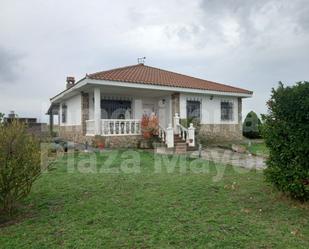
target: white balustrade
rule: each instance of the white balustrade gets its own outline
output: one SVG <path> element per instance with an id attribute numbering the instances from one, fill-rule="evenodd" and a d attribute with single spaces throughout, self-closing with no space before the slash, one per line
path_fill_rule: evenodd
<path id="1" fill-rule="evenodd" d="M 164 127 L 159 124 L 159 132 L 158 130 L 159 135 L 158 133 L 160 140 L 161 138 L 161 141 L 165 143 L 166 139 L 166 129 L 162 128 Z"/>
<path id="2" fill-rule="evenodd" d="M 186 128 L 180 124 L 178 124 L 179 136 L 181 139 L 187 143 L 189 147 L 194 147 L 195 145 L 195 128 L 194 128 L 192 123 L 191 122 L 189 128 Z"/>
<path id="3" fill-rule="evenodd" d="M 102 119 L 100 120 L 101 126 L 101 135 L 104 136 L 111 136 L 130 135 L 140 135 L 141 133 L 141 124 L 140 126 L 141 121 L 137 119 Z M 91 135 L 95 135 L 95 120 L 86 120 L 86 135 L 91 136 Z"/>
<path id="4" fill-rule="evenodd" d="M 159 125 L 159 138 L 166 144 L 168 148 L 170 148 L 174 147 L 174 133 L 173 128 L 170 123 L 169 126 L 169 127 L 165 129 L 162 125 Z"/>
<path id="5" fill-rule="evenodd" d="M 194 128 L 192 123 L 190 123 L 190 125 L 188 129 L 188 140 L 189 144 L 188 142 L 189 147 L 194 147 L 195 145 L 195 128 Z"/>
<path id="6" fill-rule="evenodd" d="M 140 135 L 141 133 L 141 129 L 140 125 L 141 121 L 138 119 L 101 119 L 101 126 L 102 136 L 110 136 L 131 135 Z"/>
<path id="7" fill-rule="evenodd" d="M 178 124 L 179 133 L 179 137 L 184 141 L 187 143 L 188 143 L 188 128 L 186 128 L 180 124 Z"/>

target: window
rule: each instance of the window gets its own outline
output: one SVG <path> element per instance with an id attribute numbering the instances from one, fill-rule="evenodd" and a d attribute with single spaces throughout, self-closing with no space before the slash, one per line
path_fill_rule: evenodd
<path id="1" fill-rule="evenodd" d="M 200 119 L 200 102 L 198 101 L 187 101 L 187 119 L 196 119 L 194 118 Z"/>
<path id="2" fill-rule="evenodd" d="M 233 119 L 233 102 L 223 101 L 221 103 L 221 120 L 224 121 L 232 121 Z"/>
<path id="3" fill-rule="evenodd" d="M 115 100 L 101 100 L 101 115 L 102 119 L 130 119 L 131 117 L 131 101 Z"/>
<path id="4" fill-rule="evenodd" d="M 62 106 L 62 123 L 66 123 L 67 121 L 67 106 L 68 105 L 64 104 Z"/>

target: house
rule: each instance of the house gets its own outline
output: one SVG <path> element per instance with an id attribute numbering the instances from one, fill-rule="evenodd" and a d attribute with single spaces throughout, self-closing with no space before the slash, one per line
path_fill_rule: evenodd
<path id="1" fill-rule="evenodd" d="M 28 133 L 33 135 L 37 137 L 38 138 L 44 138 L 48 136 L 49 136 L 48 128 L 46 123 L 43 123 L 37 122 L 37 118 L 21 117 L 20 117 L 13 111 L 12 111 L 6 116 L 8 117 L 4 117 L 3 121 L 6 123 L 12 123 L 13 121 L 17 121 L 25 124 L 26 128 L 26 130 Z"/>
<path id="2" fill-rule="evenodd" d="M 90 141 L 94 135 L 101 135 L 106 137 L 106 141 L 112 146 L 135 146 L 141 137 L 140 123 L 143 114 L 150 114 L 154 113 L 158 116 L 160 125 L 160 136 L 167 143 L 168 147 L 174 147 L 173 137 L 178 135 L 189 144 L 194 145 L 193 139 L 189 133 L 190 128 L 181 125 L 181 119 L 200 119 L 200 134 L 210 140 L 236 140 L 242 138 L 242 99 L 251 97 L 253 93 L 247 90 L 231 86 L 197 78 L 149 66 L 139 63 L 140 64 L 89 74 L 75 83 L 74 77 L 67 77 L 66 89 L 50 99 L 51 103 L 48 113 L 52 124 L 54 115 L 58 115 L 59 131 L 61 137 L 78 142 Z"/>
<path id="3" fill-rule="evenodd" d="M 14 113 L 16 112 L 12 111 L 7 115 L 9 116 L 4 118 L 4 122 L 10 123 L 14 120 L 17 120 L 24 123 L 29 125 L 37 123 L 37 119 L 35 118 L 20 117 L 16 114 Z"/>

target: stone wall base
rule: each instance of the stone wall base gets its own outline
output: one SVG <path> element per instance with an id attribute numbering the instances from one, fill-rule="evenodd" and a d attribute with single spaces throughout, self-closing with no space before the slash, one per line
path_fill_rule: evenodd
<path id="1" fill-rule="evenodd" d="M 237 141 L 242 140 L 243 136 L 242 135 L 242 125 L 238 124 L 202 124 L 199 133 L 199 137 L 201 137 L 203 143 L 215 143 L 220 142 Z"/>
<path id="2" fill-rule="evenodd" d="M 59 126 L 59 136 L 64 139 L 70 141 L 72 141 L 76 143 L 85 143 L 86 141 L 90 144 L 93 138 L 94 137 L 88 137 L 84 136 L 82 130 L 82 126 L 80 125 L 72 125 L 70 126 Z"/>
<path id="3" fill-rule="evenodd" d="M 59 136 L 64 139 L 70 141 L 72 141 L 76 143 L 84 143 L 88 142 L 90 146 L 91 145 L 94 138 L 94 136 L 87 136 L 83 135 L 82 126 L 80 125 L 77 125 L 73 126 L 60 126 L 59 129 Z M 105 146 L 109 148 L 137 148 L 139 145 L 140 141 L 143 137 L 139 135 L 133 135 L 131 136 L 111 136 L 105 137 Z"/>
<path id="4" fill-rule="evenodd" d="M 199 135 L 203 143 L 214 143 L 221 142 L 238 141 L 243 139 L 242 132 L 242 125 L 238 124 L 202 124 L 200 128 Z M 129 136 L 111 136 L 105 137 L 105 146 L 109 148 L 138 148 L 139 144 L 142 139 L 142 135 L 135 135 Z M 78 143 L 83 143 L 87 142 L 92 145 L 93 136 L 87 136 L 83 135 L 82 129 L 81 125 L 77 125 L 73 126 L 59 126 L 59 136 L 65 140 L 72 141 Z"/>
<path id="5" fill-rule="evenodd" d="M 142 136 L 140 135 L 131 135 L 129 136 L 114 136 L 104 137 L 106 138 L 105 143 L 106 147 L 111 148 L 137 148 L 142 138 Z"/>

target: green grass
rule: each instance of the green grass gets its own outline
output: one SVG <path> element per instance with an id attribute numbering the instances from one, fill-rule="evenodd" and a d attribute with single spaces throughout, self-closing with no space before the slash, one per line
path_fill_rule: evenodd
<path id="1" fill-rule="evenodd" d="M 103 153 L 98 160 L 97 166 L 114 158 L 110 168 L 119 173 L 82 173 L 76 170 L 72 173 L 67 173 L 66 156 L 54 164 L 54 169 L 40 177 L 34 186 L 29 197 L 23 201 L 20 216 L 15 224 L 0 227 L 0 248 L 150 248 L 309 248 L 309 214 L 308 205 L 300 204 L 283 197 L 264 182 L 262 171 L 246 171 L 223 166 L 205 163 L 203 174 L 191 171 L 198 165 L 187 160 L 187 170 L 184 174 L 184 164 L 178 165 L 174 171 L 169 173 L 165 169 L 160 173 L 154 173 L 154 157 L 152 153 L 138 152 L 141 160 L 140 173 L 123 173 L 126 154 L 122 152 Z M 78 156 L 78 170 L 89 155 L 82 154 Z M 224 174 L 222 178 L 214 178 L 219 172 Z M 102 167 L 98 167 L 95 171 L 102 171 Z"/>
<path id="2" fill-rule="evenodd" d="M 260 143 L 255 143 L 253 142 L 250 147 L 247 144 L 247 150 L 248 148 L 249 152 L 255 155 L 257 155 L 267 157 L 269 153 L 268 149 L 265 144 L 264 142 Z"/>
<path id="3" fill-rule="evenodd" d="M 266 148 L 266 144 L 264 142 L 260 143 L 254 143 L 254 142 L 250 145 L 252 146 L 247 146 L 249 152 L 255 155 L 267 157 L 269 152 L 267 146 Z"/>

